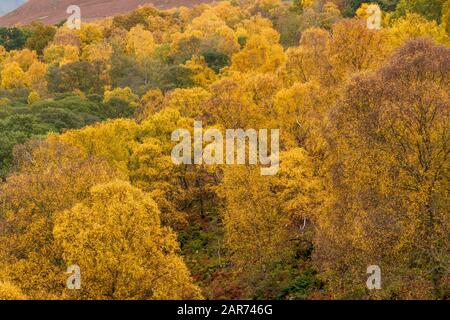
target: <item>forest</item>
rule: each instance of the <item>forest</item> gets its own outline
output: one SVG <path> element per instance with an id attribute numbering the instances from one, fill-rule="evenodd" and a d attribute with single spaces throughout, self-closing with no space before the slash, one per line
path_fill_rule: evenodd
<path id="1" fill-rule="evenodd" d="M 0 27 L 0 300 L 92 300 L 268 299 L 285 300 L 405 300 L 413 299 L 442 300 L 450 299 L 449 257 L 450 19 L 450 0 L 237 0 L 164 10 L 147 5 L 128 13 L 81 24 L 80 30 L 68 28 L 65 20 L 55 26 L 36 22 L 20 27 Z M 279 171 L 273 176 L 262 176 L 258 165 L 175 164 L 172 160 L 172 132 L 180 128 L 193 130 L 194 121 L 202 121 L 204 129 L 280 129 Z M 75 291 L 66 286 L 68 266 L 80 266 L 82 287 Z M 381 287 L 371 291 L 367 286 L 367 267 L 375 265 L 381 269 Z M 368 6 L 375 4 L 382 10 L 381 28 L 368 28 Z"/>

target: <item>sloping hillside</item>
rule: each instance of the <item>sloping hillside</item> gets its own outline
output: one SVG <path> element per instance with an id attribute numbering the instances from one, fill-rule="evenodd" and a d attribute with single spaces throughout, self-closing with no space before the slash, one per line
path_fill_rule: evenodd
<path id="1" fill-rule="evenodd" d="M 6 26 L 23 25 L 36 20 L 51 24 L 58 23 L 68 17 L 66 10 L 71 5 L 76 4 L 80 6 L 83 20 L 88 21 L 131 11 L 140 5 L 151 3 L 157 7 L 165 9 L 180 6 L 191 6 L 202 3 L 209 2 L 213 0 L 120 0 L 29 0 L 28 2 L 14 11 L 0 18 L 0 26 Z"/>

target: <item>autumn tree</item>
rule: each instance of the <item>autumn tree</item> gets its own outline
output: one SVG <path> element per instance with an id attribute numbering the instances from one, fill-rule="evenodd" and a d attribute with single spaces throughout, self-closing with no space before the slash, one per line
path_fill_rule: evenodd
<path id="1" fill-rule="evenodd" d="M 442 44 L 450 45 L 450 38 L 443 25 L 438 25 L 436 21 L 428 21 L 420 15 L 408 13 L 403 17 L 394 21 L 389 29 L 387 34 L 389 41 L 387 45 L 395 48 L 404 44 L 408 40 L 417 37 L 430 37 L 435 41 Z"/>
<path id="2" fill-rule="evenodd" d="M 23 29 L 15 27 L 10 28 L 4 27 L 0 27 L 0 45 L 4 47 L 8 50 L 19 50 L 23 48 L 27 40 L 30 35 L 30 31 L 27 29 Z"/>
<path id="3" fill-rule="evenodd" d="M 223 181 L 220 187 L 220 195 L 224 198 L 225 206 L 222 216 L 225 234 L 225 243 L 232 265 L 232 271 L 237 280 L 235 284 L 243 289 L 245 298 L 273 298 L 280 294 L 283 286 L 288 286 L 290 280 L 286 273 L 299 273 L 301 269 L 307 267 L 300 261 L 295 261 L 295 256 L 307 255 L 307 251 L 311 249 L 312 234 L 311 223 L 314 219 L 313 211 L 318 205 L 320 187 L 317 180 L 314 176 L 311 160 L 303 149 L 296 148 L 281 155 L 281 159 L 279 175 L 272 177 L 261 176 L 259 168 L 248 166 L 225 167 Z"/>
<path id="4" fill-rule="evenodd" d="M 341 77 L 348 76 L 352 73 L 370 69 L 374 69 L 381 65 L 381 64 L 390 52 L 386 44 L 387 38 L 383 30 L 369 30 L 363 21 L 346 19 L 340 21 L 333 26 L 332 32 L 332 36 L 329 43 L 330 60 L 335 70 L 336 74 Z"/>
<path id="5" fill-rule="evenodd" d="M 40 299 L 58 298 L 64 289 L 66 276 L 65 272 L 68 266 L 63 263 L 61 252 L 54 241 L 53 230 L 56 213 L 71 208 L 77 203 L 84 199 L 93 185 L 108 181 L 117 175 L 104 162 L 83 156 L 76 148 L 58 142 L 53 138 L 47 141 L 31 143 L 28 147 L 16 148 L 16 164 L 18 171 L 7 180 L 1 187 L 0 223 L 2 232 L 0 237 L 1 247 L 0 257 L 5 257 L 0 263 L 2 274 L 31 298 Z"/>
<path id="6" fill-rule="evenodd" d="M 47 78 L 46 80 L 48 68 L 46 64 L 36 60 L 31 65 L 28 69 L 26 73 L 26 80 L 27 86 L 31 88 L 37 92 L 43 95 L 46 93 L 47 89 Z"/>
<path id="7" fill-rule="evenodd" d="M 26 300 L 26 297 L 20 289 L 16 286 L 8 282 L 1 281 L 0 284 L 0 300 Z"/>
<path id="8" fill-rule="evenodd" d="M 45 48 L 44 53 L 44 60 L 47 64 L 51 65 L 60 66 L 70 63 L 74 62 L 79 61 L 80 51 L 77 46 L 67 45 L 58 45 L 52 44 Z"/>
<path id="9" fill-rule="evenodd" d="M 242 25 L 238 31 L 243 36 L 250 35 L 246 41 L 244 49 L 232 56 L 231 70 L 234 70 L 242 72 L 273 72 L 284 62 L 285 58 L 283 49 L 279 43 L 279 34 L 272 27 L 271 22 L 257 17 L 257 18 L 243 22 Z"/>
<path id="10" fill-rule="evenodd" d="M 448 225 L 446 217 L 448 210 L 447 192 L 448 184 L 448 124 L 449 87 L 448 76 L 450 51 L 447 47 L 436 45 L 431 40 L 421 38 L 410 41 L 397 51 L 387 64 L 374 73 L 354 77 L 347 87 L 339 108 L 333 115 L 335 128 L 330 138 L 331 164 L 329 171 L 329 181 L 331 193 L 324 205 L 324 211 L 318 220 L 319 230 L 315 245 L 316 262 L 329 282 L 331 292 L 340 297 L 405 298 L 442 298 L 445 292 L 448 255 L 446 244 Z M 365 291 L 364 272 L 369 265 L 379 265 L 383 271 L 383 288 L 377 293 Z"/>
<path id="11" fill-rule="evenodd" d="M 153 36 L 151 32 L 146 30 L 140 25 L 138 25 L 130 30 L 127 36 L 127 40 L 126 47 L 128 53 L 134 56 L 136 60 L 144 72 L 144 84 L 148 84 L 149 78 L 147 70 L 153 53 L 155 49 L 155 45 Z"/>
<path id="12" fill-rule="evenodd" d="M 62 65 L 60 68 L 53 69 L 55 73 L 49 84 L 50 89 L 55 92 L 71 92 L 77 90 L 90 93 L 102 93 L 104 83 L 101 78 L 101 72 L 90 63 L 86 61 L 76 61 Z"/>
<path id="13" fill-rule="evenodd" d="M 102 40 L 104 36 L 104 29 L 102 25 L 101 24 L 93 23 L 83 23 L 80 30 L 79 31 L 79 35 L 81 42 L 82 47 L 89 45 Z"/>
<path id="14" fill-rule="evenodd" d="M 92 187 L 85 200 L 68 210 L 57 214 L 54 229 L 54 235 L 57 242 L 62 248 L 65 265 L 78 265 L 82 273 L 82 289 L 74 293 L 67 290 L 66 296 L 86 299 L 193 299 L 201 297 L 199 289 L 193 284 L 188 271 L 182 260 L 178 255 L 179 250 L 175 235 L 170 229 L 160 226 L 159 211 L 153 199 L 128 183 L 117 180 Z"/>

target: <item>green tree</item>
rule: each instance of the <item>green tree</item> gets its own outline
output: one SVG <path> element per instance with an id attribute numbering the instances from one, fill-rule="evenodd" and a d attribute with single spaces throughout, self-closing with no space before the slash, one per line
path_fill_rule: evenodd
<path id="1" fill-rule="evenodd" d="M 40 22 L 32 22 L 28 27 L 31 32 L 31 34 L 27 39 L 26 43 L 26 47 L 31 50 L 35 50 L 39 55 L 42 55 L 45 48 L 53 39 L 56 33 L 56 28 L 45 24 Z"/>
<path id="2" fill-rule="evenodd" d="M 19 50 L 24 47 L 27 40 L 30 35 L 30 31 L 26 29 L 22 29 L 14 27 L 12 28 L 0 27 L 0 46 L 3 46 L 7 51 L 14 50 Z"/>

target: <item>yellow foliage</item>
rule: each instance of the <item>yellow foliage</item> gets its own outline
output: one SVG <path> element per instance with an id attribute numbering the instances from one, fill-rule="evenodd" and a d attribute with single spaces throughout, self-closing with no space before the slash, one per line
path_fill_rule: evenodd
<path id="1" fill-rule="evenodd" d="M 278 44 L 272 44 L 264 35 L 256 35 L 250 37 L 247 41 L 245 48 L 239 52 L 232 56 L 232 61 L 231 70 L 247 73 L 254 72 L 275 72 L 282 64 L 286 58 L 282 47 Z"/>
<path id="2" fill-rule="evenodd" d="M 330 39 L 330 34 L 324 29 L 313 28 L 305 30 L 302 34 L 302 38 L 298 47 L 289 48 L 286 52 L 286 63 L 279 71 L 281 76 L 286 84 L 290 85 L 296 82 L 307 82 L 313 80 L 317 80 L 326 83 L 330 83 L 332 75 L 331 72 L 332 70 L 327 51 Z"/>
<path id="3" fill-rule="evenodd" d="M 68 290 L 66 294 L 70 297 L 76 297 L 86 299 L 192 299 L 201 298 L 199 289 L 193 284 L 188 271 L 182 260 L 178 255 L 179 247 L 174 233 L 169 229 L 160 225 L 159 211 L 153 199 L 138 189 L 125 182 L 118 180 L 92 187 L 86 199 L 72 208 L 57 215 L 54 230 L 55 239 L 62 246 L 64 262 L 68 265 L 78 264 L 82 273 L 82 289 L 74 293 Z"/>
<path id="4" fill-rule="evenodd" d="M 443 25 L 439 25 L 434 21 L 429 21 L 420 15 L 411 13 L 409 13 L 404 17 L 394 21 L 388 33 L 390 47 L 396 48 L 400 46 L 410 39 L 416 37 L 423 36 L 430 37 L 438 43 L 450 45 L 450 37 Z"/>
<path id="5" fill-rule="evenodd" d="M 0 45 L 0 63 L 1 65 L 6 58 L 8 54 L 6 50 L 3 46 Z"/>
<path id="6" fill-rule="evenodd" d="M 46 64 L 39 61 L 34 61 L 26 73 L 26 81 L 28 86 L 42 93 L 46 92 L 47 86 L 47 82 L 46 77 L 48 68 Z"/>
<path id="7" fill-rule="evenodd" d="M 6 106 L 10 104 L 11 102 L 8 98 L 4 97 L 2 98 L 0 98 L 0 107 Z"/>
<path id="8" fill-rule="evenodd" d="M 448 0 L 447 0 L 443 6 L 441 22 L 443 29 L 444 27 L 446 31 L 449 36 L 450 36 L 450 1 Z M 1 57 L 1 53 L 0 55 Z M 1 58 L 0 60 L 1 62 Z"/>
<path id="9" fill-rule="evenodd" d="M 147 92 L 141 99 L 141 103 L 143 107 L 141 111 L 136 115 L 137 121 L 142 121 L 146 119 L 152 115 L 158 112 L 163 108 L 164 104 L 164 96 L 160 89 L 152 89 Z"/>
<path id="10" fill-rule="evenodd" d="M 200 87 L 206 87 L 215 81 L 217 77 L 214 71 L 208 67 L 203 57 L 195 56 L 193 58 L 185 63 L 185 67 L 192 71 L 192 75 L 191 78 L 194 84 Z"/>
<path id="11" fill-rule="evenodd" d="M 258 15 L 257 15 L 245 20 L 238 24 L 236 32 L 237 37 L 243 37 L 247 38 L 255 36 L 261 36 L 271 44 L 279 45 L 280 36 L 278 32 L 274 28 L 273 30 L 273 25 L 271 21 Z"/>
<path id="12" fill-rule="evenodd" d="M 218 50 L 227 54 L 230 55 L 238 51 L 240 47 L 233 29 L 228 26 L 223 18 L 219 17 L 215 11 L 211 10 L 206 10 L 198 17 L 194 19 L 185 32 L 177 34 L 174 38 L 172 49 L 175 53 L 180 50 L 180 43 L 188 42 L 190 40 L 198 39 L 203 42 L 207 43 L 213 41 Z M 195 47 L 191 49 L 193 53 L 197 54 L 199 53 L 195 49 L 199 50 L 200 49 Z"/>
<path id="13" fill-rule="evenodd" d="M 179 110 L 182 116 L 189 117 L 195 119 L 200 120 L 206 111 L 206 105 L 208 100 L 211 96 L 211 93 L 204 89 L 205 88 L 195 87 L 196 88 L 182 89 L 177 89 L 170 93 L 166 106 L 174 109 Z"/>
<path id="14" fill-rule="evenodd" d="M 9 61 L 14 61 L 18 63 L 24 72 L 28 71 L 28 70 L 33 63 L 37 61 L 37 55 L 35 51 L 32 51 L 28 49 L 24 49 L 22 50 L 9 52 Z"/>
<path id="15" fill-rule="evenodd" d="M 134 55 L 137 59 L 141 61 L 147 59 L 151 57 L 155 49 L 155 44 L 153 36 L 151 32 L 144 29 L 142 25 L 139 25 L 132 28 L 129 32 L 127 36 L 127 41 L 126 46 L 128 53 Z"/>
<path id="16" fill-rule="evenodd" d="M 347 19 L 339 22 L 334 25 L 331 39 L 329 43 L 330 61 L 339 77 L 344 77 L 356 72 L 369 69 L 374 69 L 382 63 L 390 53 L 390 49 L 387 45 L 388 38 L 384 29 L 380 30 L 372 30 L 368 29 L 365 23 L 359 20 L 351 20 Z"/>
<path id="17" fill-rule="evenodd" d="M 59 28 L 58 28 L 52 42 L 52 44 L 57 45 L 61 45 L 65 46 L 67 45 L 80 47 L 81 45 L 81 41 L 80 36 L 76 30 L 72 30 L 64 26 Z"/>
<path id="18" fill-rule="evenodd" d="M 313 213 L 318 204 L 316 196 L 320 187 L 317 180 L 313 175 L 312 162 L 304 150 L 298 148 L 281 155 L 280 172 L 276 177 L 262 177 L 257 169 L 244 166 L 231 166 L 224 168 L 224 178 L 219 188 L 221 197 L 225 198 L 225 209 L 222 214 L 225 233 L 225 244 L 229 248 L 233 272 L 238 278 L 238 286 L 244 287 L 248 296 L 253 295 L 265 285 L 256 280 L 263 274 L 266 279 L 273 277 L 272 285 L 279 285 L 281 278 L 277 273 L 277 263 L 282 268 L 289 268 L 287 263 L 280 264 L 281 261 L 288 261 L 295 251 L 295 241 L 301 240 L 308 241 L 311 237 L 310 225 L 314 219 Z"/>
<path id="19" fill-rule="evenodd" d="M 105 159 L 114 167 L 124 173 L 128 173 L 127 165 L 130 154 L 130 149 L 138 129 L 137 125 L 133 120 L 118 119 L 87 127 L 81 130 L 72 130 L 65 133 L 60 137 L 61 141 L 68 143 L 77 147 L 87 156 L 95 155 L 100 158 Z"/>
<path id="20" fill-rule="evenodd" d="M 104 38 L 103 34 L 104 32 L 103 28 L 104 27 L 99 24 L 91 23 L 83 23 L 80 30 L 79 31 L 79 36 L 83 47 L 102 40 Z"/>
<path id="21" fill-rule="evenodd" d="M 25 44 L 30 48 L 46 43 L 42 57 L 29 49 L 7 51 L 0 45 L 0 105 L 2 110 L 0 154 L 0 299 L 201 299 L 200 286 L 206 298 L 257 299 L 340 298 L 349 299 L 438 299 L 448 297 L 448 157 L 450 1 L 433 1 L 442 5 L 442 22 L 428 20 L 415 13 L 385 12 L 382 30 L 371 30 L 366 25 L 368 3 L 362 3 L 354 18 L 342 18 L 340 10 L 349 8 L 351 0 L 306 0 L 289 3 L 278 0 L 238 0 L 163 10 L 146 5 L 128 14 L 84 24 L 79 32 L 58 26 L 56 36 Z M 280 167 L 275 176 L 261 176 L 260 167 L 241 165 L 176 165 L 171 158 L 173 131 L 184 128 L 193 135 L 193 121 L 202 121 L 204 128 L 231 129 L 280 129 Z M 383 270 L 382 290 L 366 290 L 366 267 L 377 263 Z M 65 290 L 67 266 L 75 264 L 81 267 L 82 290 Z M 132 118 L 101 120 L 122 113 L 135 112 Z M 44 135 L 53 126 L 63 133 Z M 25 115 L 20 105 L 27 101 L 30 107 Z M 58 110 L 46 108 L 48 97 Z M 83 124 L 96 122 L 80 129 L 65 129 Z"/>

